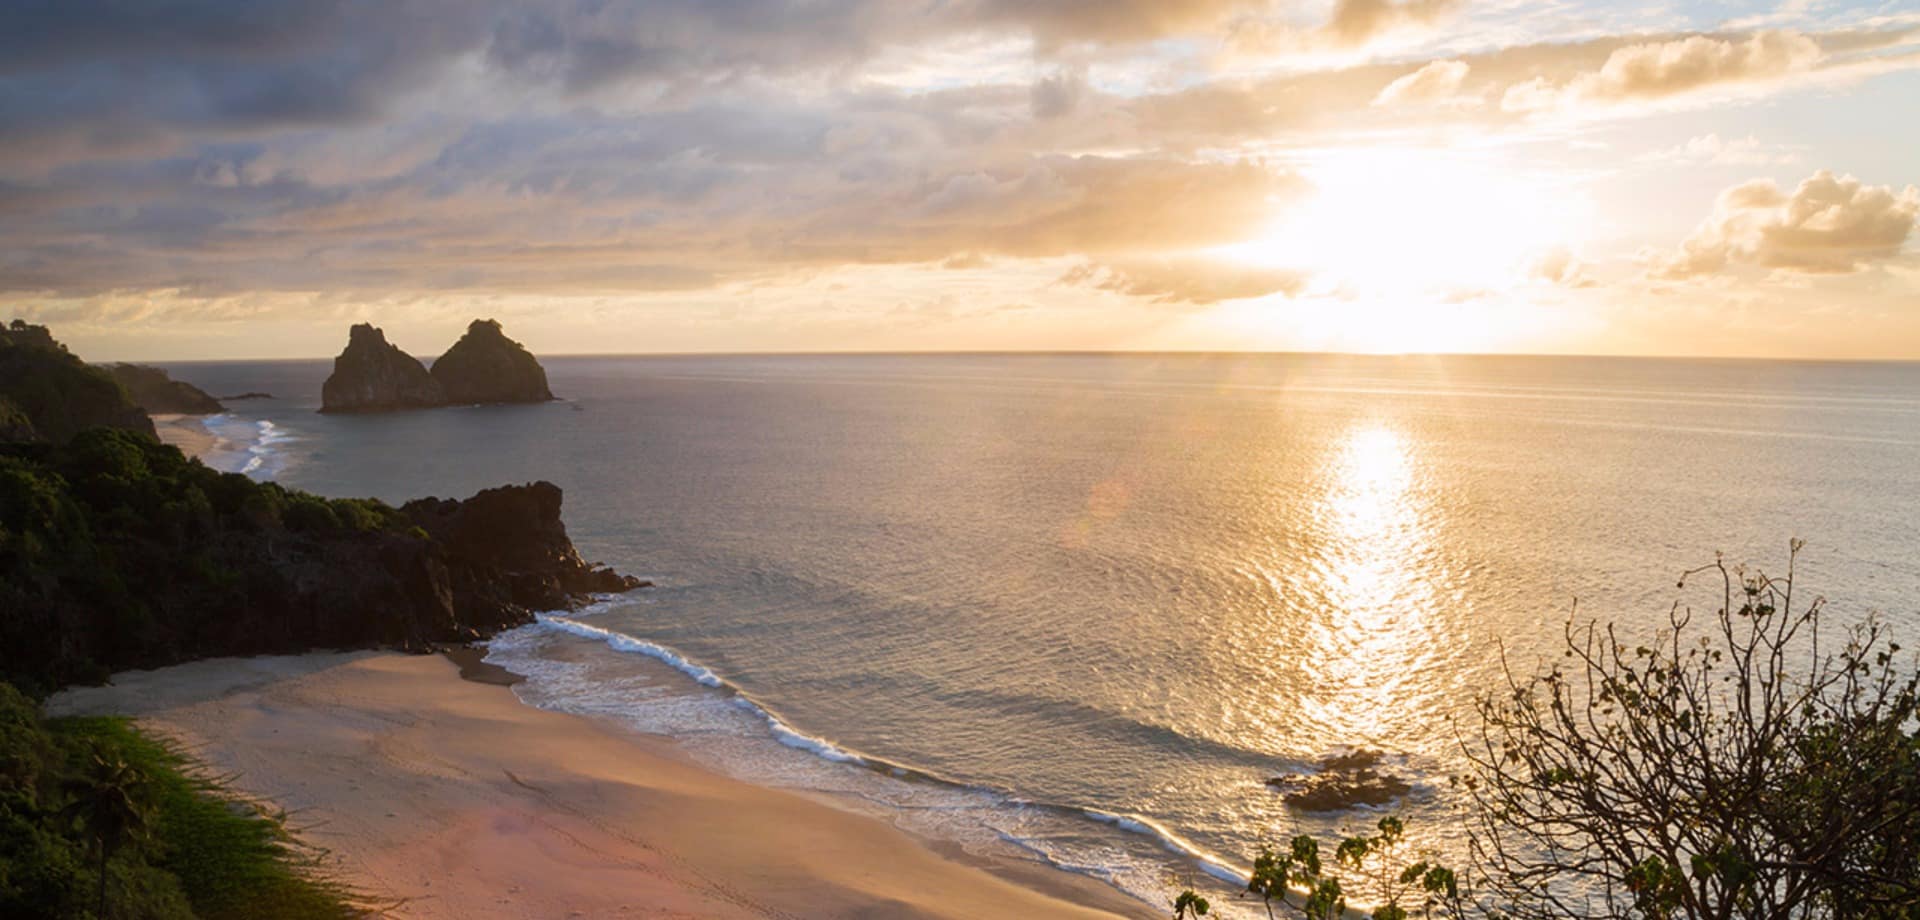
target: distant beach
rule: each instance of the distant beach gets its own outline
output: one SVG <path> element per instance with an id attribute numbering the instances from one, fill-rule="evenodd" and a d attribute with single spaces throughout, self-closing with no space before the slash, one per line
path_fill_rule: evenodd
<path id="1" fill-rule="evenodd" d="M 215 771 L 232 774 L 236 790 L 286 808 L 304 840 L 324 850 L 320 865 L 398 916 L 425 918 L 526 917 L 1149 917 L 1159 913 L 1090 879 L 1031 865 L 991 865 L 946 853 L 885 823 L 792 794 L 748 785 L 690 764 L 669 741 L 522 704 L 498 682 L 460 679 L 460 666 L 450 658 L 389 653 L 347 653 L 207 661 L 117 676 L 114 686 L 68 690 L 49 702 L 51 714 L 129 713 L 149 729 L 178 741 Z"/>
<path id="2" fill-rule="evenodd" d="M 177 414 L 156 414 L 151 417 L 162 442 L 176 447 L 189 456 L 205 460 L 217 448 L 218 440 L 204 422 L 204 416 Z"/>

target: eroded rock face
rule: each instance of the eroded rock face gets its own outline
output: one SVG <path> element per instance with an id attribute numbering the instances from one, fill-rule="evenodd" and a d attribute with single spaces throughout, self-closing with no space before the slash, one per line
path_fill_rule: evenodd
<path id="1" fill-rule="evenodd" d="M 268 612 L 277 606 L 283 614 L 235 631 L 201 654 L 232 654 L 245 650 L 386 646 L 425 651 L 435 643 L 469 641 L 531 621 L 533 612 L 577 608 L 593 594 L 622 592 L 648 584 L 583 561 L 561 522 L 561 490 L 549 482 L 486 489 L 466 500 L 419 499 L 402 506 L 401 512 L 427 536 L 387 532 L 338 535 L 281 546 L 262 579 Z"/>
<path id="2" fill-rule="evenodd" d="M 173 380 L 165 370 L 149 366 L 120 363 L 104 367 L 126 390 L 135 404 L 148 413 L 165 414 L 212 414 L 224 411 L 222 404 L 209 394 L 186 382 Z"/>
<path id="3" fill-rule="evenodd" d="M 530 611 L 570 607 L 586 594 L 623 592 L 643 584 L 637 579 L 585 563 L 571 542 L 560 516 L 562 493 L 558 486 L 542 481 L 524 485 L 486 489 L 463 501 L 428 498 L 409 502 L 400 509 L 445 549 L 448 558 L 504 593 L 504 603 Z"/>
<path id="4" fill-rule="evenodd" d="M 352 327 L 347 348 L 336 358 L 333 372 L 323 385 L 321 411 L 330 413 L 377 412 L 446 405 L 446 395 L 441 386 L 418 360 L 388 342 L 381 330 L 369 324 L 359 324 Z"/>
<path id="5" fill-rule="evenodd" d="M 519 343 L 505 336 L 499 322 L 487 319 L 473 321 L 462 338 L 433 364 L 431 374 L 443 389 L 447 402 L 454 404 L 522 403 L 554 400 L 544 370 L 535 358 Z"/>

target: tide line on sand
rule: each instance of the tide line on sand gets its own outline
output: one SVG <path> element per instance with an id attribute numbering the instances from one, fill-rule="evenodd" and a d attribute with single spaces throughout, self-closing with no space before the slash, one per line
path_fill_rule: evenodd
<path id="1" fill-rule="evenodd" d="M 186 745 L 213 770 L 237 776 L 236 789 L 300 814 L 307 839 L 327 852 L 324 867 L 372 897 L 399 901 L 395 916 L 430 918 L 665 915 L 719 918 L 878 915 L 905 918 L 1158 916 L 1159 912 L 1090 879 L 1031 865 L 987 865 L 961 854 L 944 854 L 886 823 L 798 795 L 743 783 L 694 765 L 667 739 L 638 735 L 604 722 L 525 706 L 504 686 L 463 680 L 449 658 L 388 653 L 348 653 L 208 661 L 116 676 L 114 686 L 66 691 L 48 702 L 52 714 L 123 713 Z"/>

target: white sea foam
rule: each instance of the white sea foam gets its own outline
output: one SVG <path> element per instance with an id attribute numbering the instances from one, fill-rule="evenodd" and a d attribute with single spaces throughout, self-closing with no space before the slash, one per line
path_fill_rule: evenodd
<path id="1" fill-rule="evenodd" d="M 289 431 L 270 420 L 262 419 L 249 420 L 229 413 L 206 416 L 201 423 L 215 439 L 215 443 L 201 459 L 210 467 L 226 472 L 236 472 L 259 478 L 272 478 L 284 471 L 287 458 L 285 445 L 298 439 Z"/>
<path id="2" fill-rule="evenodd" d="M 876 760 L 801 731 L 707 667 L 664 645 L 581 621 L 630 606 L 634 599 L 613 594 L 575 612 L 537 614 L 535 624 L 501 634 L 489 642 L 487 659 L 528 678 L 516 690 L 531 706 L 613 718 L 641 731 L 675 736 L 697 757 L 742 779 L 767 785 L 808 790 L 920 833 L 957 843 L 969 851 L 1040 860 L 1058 869 L 1096 878 L 1148 903 L 1159 903 L 1169 862 L 1191 860 L 1208 876 L 1234 889 L 1244 885 L 1245 875 L 1153 821 L 1137 816 L 1020 801 L 995 790 L 946 781 L 916 770 Z M 698 685 L 678 691 L 591 655 L 581 658 L 561 643 L 576 639 L 659 662 Z M 1104 825 L 1127 833 L 1108 839 L 1090 829 Z M 1150 849 L 1117 842 L 1129 836 L 1153 842 Z M 1154 858 L 1154 849 L 1172 856 Z"/>
<path id="3" fill-rule="evenodd" d="M 838 763 L 865 765 L 869 763 L 867 759 L 847 751 L 827 741 L 798 731 L 760 705 L 745 696 L 738 696 L 733 700 L 734 704 L 755 714 L 766 721 L 769 729 L 777 740 L 786 746 L 805 751 L 830 761 Z"/>
<path id="4" fill-rule="evenodd" d="M 710 670 L 694 663 L 672 650 L 658 644 L 617 632 L 583 623 L 571 618 L 542 613 L 535 615 L 537 621 L 545 626 L 584 638 L 601 641 L 617 651 L 643 654 L 665 663 L 705 686 L 715 688 L 726 686 L 724 682 Z"/>
<path id="5" fill-rule="evenodd" d="M 731 691 L 730 703 L 764 721 L 769 732 L 783 745 L 808 752 L 832 762 L 863 765 L 870 763 L 868 759 L 839 747 L 823 739 L 801 732 L 705 667 L 664 646 L 623 633 L 580 622 L 576 617 L 602 612 L 619 603 L 617 598 L 605 599 L 571 616 L 536 614 L 536 621 L 543 626 L 584 638 L 600 641 L 616 651 L 646 655 L 670 666 L 704 686 Z"/>
<path id="6" fill-rule="evenodd" d="M 1120 815 L 1089 808 L 1079 809 L 1092 820 L 1155 839 L 1168 850 L 1192 858 L 1204 872 L 1215 878 L 1233 885 L 1245 885 L 1250 872 L 1233 867 L 1155 821 L 1135 815 Z"/>

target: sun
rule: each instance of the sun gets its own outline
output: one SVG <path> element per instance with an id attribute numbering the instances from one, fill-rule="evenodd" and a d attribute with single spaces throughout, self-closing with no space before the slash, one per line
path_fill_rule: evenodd
<path id="1" fill-rule="evenodd" d="M 1457 296 L 1464 293 L 1506 289 L 1527 281 L 1533 266 L 1550 252 L 1578 245 L 1593 214 L 1589 201 L 1550 178 L 1537 176 L 1477 153 L 1399 149 L 1360 149 L 1321 154 L 1301 167 L 1313 190 L 1305 201 L 1288 204 L 1259 237 L 1220 250 L 1225 257 L 1266 265 L 1297 267 L 1315 276 L 1319 288 L 1369 296 Z"/>

